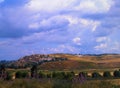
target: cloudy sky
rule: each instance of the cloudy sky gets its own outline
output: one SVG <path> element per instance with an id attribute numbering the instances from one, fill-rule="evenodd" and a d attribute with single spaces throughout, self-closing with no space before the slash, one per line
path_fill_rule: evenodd
<path id="1" fill-rule="evenodd" d="M 120 0 L 0 0 L 0 60 L 6 59 L 9 60 L 14 59 L 18 59 L 23 56 L 26 55 L 42 53 L 42 54 L 51 53 L 74 53 L 89 54 L 110 53 L 120 53 Z"/>

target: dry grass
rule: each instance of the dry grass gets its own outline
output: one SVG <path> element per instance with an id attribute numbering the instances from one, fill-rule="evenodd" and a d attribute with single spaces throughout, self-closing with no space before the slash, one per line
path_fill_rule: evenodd
<path id="1" fill-rule="evenodd" d="M 0 81 L 0 88 L 120 88 L 120 79 L 114 80 L 103 80 L 105 81 L 101 80 L 92 80 L 86 81 L 83 83 L 81 83 L 77 82 L 77 83 L 65 80 L 57 80 L 43 79 L 39 80 L 33 79 L 16 79 L 18 80 L 10 81 Z"/>
<path id="2" fill-rule="evenodd" d="M 96 68 L 116 68 L 120 67 L 120 63 L 119 65 L 120 61 L 120 55 L 109 55 L 95 56 L 81 56 L 77 55 L 63 54 L 53 54 L 50 56 L 57 57 L 65 57 L 69 59 L 69 60 L 81 62 L 92 63 L 95 67 Z M 87 66 L 88 65 L 89 68 L 89 64 L 85 64 Z M 79 63 L 78 65 L 80 65 Z"/>

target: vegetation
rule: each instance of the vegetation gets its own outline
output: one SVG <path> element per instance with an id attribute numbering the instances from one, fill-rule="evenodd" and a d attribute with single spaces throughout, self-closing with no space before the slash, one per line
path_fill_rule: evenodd
<path id="1" fill-rule="evenodd" d="M 79 83 L 75 83 L 70 81 L 64 80 L 54 80 L 56 79 L 52 80 L 42 79 L 41 80 L 35 79 L 15 79 L 17 80 L 9 81 L 0 81 L 0 88 L 120 88 L 120 86 L 115 84 L 114 85 L 114 80 L 110 81 L 87 81 L 84 83 L 83 84 Z M 116 80 L 119 81 L 120 81 L 120 80 Z"/>
<path id="2" fill-rule="evenodd" d="M 115 78 L 116 77 L 120 77 L 120 71 L 115 70 L 113 74 Z"/>
<path id="3" fill-rule="evenodd" d="M 97 72 L 93 72 L 92 74 L 92 78 L 98 78 L 103 77 Z"/>
<path id="4" fill-rule="evenodd" d="M 15 77 L 18 78 L 23 78 L 27 77 L 28 73 L 27 75 L 27 72 L 23 72 L 20 71 L 16 72 Z"/>
<path id="5" fill-rule="evenodd" d="M 120 81 L 120 70 L 114 69 L 110 70 L 112 69 L 107 70 L 103 68 L 99 67 L 101 66 L 105 66 L 103 63 L 109 55 L 101 55 L 91 56 L 93 55 L 88 56 L 88 55 L 80 57 L 76 55 L 68 55 L 62 54 L 62 56 L 58 54 L 55 55 L 45 56 L 34 55 L 25 57 L 24 58 L 24 59 L 19 60 L 16 62 L 12 62 L 10 66 L 15 69 L 12 69 L 8 68 L 8 64 L 7 66 L 5 66 L 2 64 L 1 64 L 0 69 L 0 78 L 1 76 L 0 83 L 0 88 L 90 88 L 88 87 L 95 88 L 120 88 L 119 82 L 118 84 L 117 81 Z M 40 60 L 38 63 L 34 62 L 25 64 L 26 63 L 25 60 L 29 62 L 30 57 L 31 57 L 36 60 L 38 56 L 42 58 L 48 58 L 44 60 L 38 59 Z M 6 61 L 1 61 L 0 63 L 7 63 Z M 118 54 L 116 57 L 119 60 L 118 58 L 120 57 Z M 110 58 L 112 63 L 113 58 Z M 108 62 L 106 61 L 106 66 L 108 66 L 107 64 L 109 61 Z M 118 80 L 115 82 L 113 82 L 113 80 Z M 98 71 L 99 70 L 97 68 L 103 69 Z M 13 64 L 16 63 L 17 63 L 17 65 Z M 89 71 L 85 70 L 88 69 Z M 96 60 L 98 59 L 99 57 L 99 60 Z M 114 61 L 113 61 L 113 62 L 117 63 Z"/>
<path id="6" fill-rule="evenodd" d="M 109 78 L 112 77 L 110 72 L 109 71 L 105 71 L 103 74 L 103 77 Z"/>

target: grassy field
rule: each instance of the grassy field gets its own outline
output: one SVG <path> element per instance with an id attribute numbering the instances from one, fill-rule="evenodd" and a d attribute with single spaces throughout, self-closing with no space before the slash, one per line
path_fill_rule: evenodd
<path id="1" fill-rule="evenodd" d="M 64 80 L 59 80 L 43 79 L 38 79 L 40 80 L 34 79 L 15 79 L 17 80 L 9 81 L 0 81 L 0 88 L 120 88 L 120 79 L 112 80 L 104 80 L 106 81 L 98 80 L 92 80 L 86 81 L 83 83 L 75 83 L 70 81 Z"/>
<path id="2" fill-rule="evenodd" d="M 120 66 L 120 55 L 110 55 L 94 56 L 88 56 L 90 55 L 86 56 L 88 55 L 84 56 L 77 55 L 63 54 L 52 54 L 49 56 L 54 57 L 59 57 L 68 58 L 68 60 L 66 61 L 61 61 L 60 63 L 60 61 L 45 63 L 39 66 L 40 69 L 47 70 L 77 70 L 92 69 L 110 69 L 119 68 Z"/>

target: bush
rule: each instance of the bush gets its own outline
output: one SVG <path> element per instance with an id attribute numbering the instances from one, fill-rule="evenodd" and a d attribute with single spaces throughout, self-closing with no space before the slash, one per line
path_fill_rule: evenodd
<path id="1" fill-rule="evenodd" d="M 116 71 L 118 70 L 114 71 L 113 75 L 115 76 L 113 77 L 120 77 L 120 71 Z"/>
<path id="2" fill-rule="evenodd" d="M 28 76 L 28 72 L 25 72 L 17 71 L 15 75 L 16 78 L 24 78 Z"/>
<path id="3" fill-rule="evenodd" d="M 67 79 L 71 80 L 75 75 L 75 73 L 73 72 L 68 72 L 66 73 L 64 78 Z"/>
<path id="4" fill-rule="evenodd" d="M 111 73 L 108 71 L 107 71 L 103 73 L 103 77 L 111 77 Z"/>
<path id="5" fill-rule="evenodd" d="M 53 72 L 52 75 L 53 78 L 60 79 L 65 79 L 66 75 L 65 72 Z"/>
<path id="6" fill-rule="evenodd" d="M 42 72 L 40 70 L 39 74 L 39 78 L 45 78 L 47 76 Z"/>
<path id="7" fill-rule="evenodd" d="M 22 72 L 18 71 L 17 71 L 15 75 L 16 78 L 22 78 Z"/>
<path id="8" fill-rule="evenodd" d="M 56 78 L 57 77 L 57 73 L 56 72 L 52 72 L 52 78 Z"/>
<path id="9" fill-rule="evenodd" d="M 8 72 L 6 73 L 7 75 L 6 80 L 12 80 L 12 74 Z"/>
<path id="10" fill-rule="evenodd" d="M 93 74 L 92 72 L 92 78 L 100 78 L 101 76 L 98 72 L 94 72 Z"/>
<path id="11" fill-rule="evenodd" d="M 22 78 L 24 78 L 28 77 L 28 72 L 22 72 Z"/>
<path id="12" fill-rule="evenodd" d="M 51 73 L 50 73 L 46 75 L 48 79 L 49 78 L 53 78 L 52 77 Z"/>

